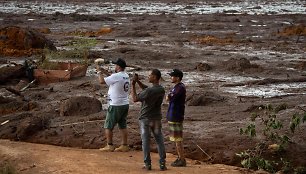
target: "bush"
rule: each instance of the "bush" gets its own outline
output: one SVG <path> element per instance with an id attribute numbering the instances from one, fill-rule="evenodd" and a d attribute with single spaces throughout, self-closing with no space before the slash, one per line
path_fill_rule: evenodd
<path id="1" fill-rule="evenodd" d="M 262 169 L 269 172 L 274 173 L 279 169 L 286 173 L 296 173 L 296 174 L 305 172 L 305 167 L 297 167 L 295 170 L 290 161 L 284 158 L 284 152 L 288 146 L 288 143 L 292 142 L 292 138 L 296 130 L 300 125 L 306 121 L 306 112 L 304 109 L 302 114 L 296 113 L 292 116 L 288 127 L 283 125 L 285 124 L 276 117 L 278 112 L 287 108 L 287 104 L 282 104 L 275 107 L 271 105 L 261 106 L 257 109 L 262 113 L 252 113 L 251 118 L 252 123 L 251 123 L 245 128 L 240 128 L 240 134 L 249 136 L 250 138 L 254 138 L 258 135 L 256 129 L 256 125 L 255 120 L 257 119 L 260 121 L 259 124 L 263 125 L 263 130 L 259 130 L 258 132 L 262 132 L 264 139 L 255 145 L 254 148 L 245 150 L 245 151 L 235 154 L 241 158 L 241 165 L 246 168 L 255 170 Z M 278 154 L 275 156 L 273 161 L 269 153 Z M 288 128 L 291 130 L 284 130 Z"/>

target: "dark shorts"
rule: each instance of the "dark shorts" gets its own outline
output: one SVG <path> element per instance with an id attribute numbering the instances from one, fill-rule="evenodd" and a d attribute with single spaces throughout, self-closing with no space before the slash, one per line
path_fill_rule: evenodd
<path id="1" fill-rule="evenodd" d="M 175 142 L 179 141 L 183 141 L 183 123 L 181 122 L 168 122 L 169 126 L 169 135 L 170 141 L 174 141 Z"/>
<path id="2" fill-rule="evenodd" d="M 126 125 L 128 112 L 129 108 L 129 105 L 115 106 L 110 105 L 108 108 L 108 109 L 105 122 L 104 124 L 104 128 L 109 129 L 113 129 L 117 123 L 120 129 L 126 129 L 127 127 L 127 123 Z"/>

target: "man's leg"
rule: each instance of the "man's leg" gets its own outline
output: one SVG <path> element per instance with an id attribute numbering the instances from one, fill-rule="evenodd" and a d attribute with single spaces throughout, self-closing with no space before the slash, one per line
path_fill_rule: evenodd
<path id="1" fill-rule="evenodd" d="M 169 123 L 170 133 L 170 141 L 174 141 L 176 144 L 176 149 L 178 154 L 178 158 L 171 164 L 171 166 L 176 167 L 184 167 L 186 166 L 186 162 L 184 153 L 183 142 L 183 123 Z"/>
<path id="2" fill-rule="evenodd" d="M 104 148 L 100 148 L 101 151 L 110 152 L 114 151 L 115 149 L 114 145 L 113 144 L 113 128 L 115 123 L 113 109 L 114 111 L 113 106 L 109 106 L 104 125 L 106 140 L 107 140 L 107 144 Z"/>
<path id="3" fill-rule="evenodd" d="M 178 159 L 170 165 L 172 165 L 174 167 L 185 167 L 186 165 L 185 155 L 184 154 L 183 141 L 176 141 L 176 147 L 178 155 Z"/>
<path id="4" fill-rule="evenodd" d="M 185 160 L 184 150 L 183 146 L 183 142 L 181 141 L 177 141 L 176 143 L 176 147 L 179 158 L 179 159 L 184 160 Z"/>
<path id="5" fill-rule="evenodd" d="M 127 129 L 120 129 L 121 134 L 122 138 L 121 144 L 123 145 L 127 145 L 127 138 L 128 132 L 127 134 Z"/>
<path id="6" fill-rule="evenodd" d="M 127 134 L 127 129 L 120 129 L 121 134 L 121 138 L 122 138 L 120 147 L 116 148 L 115 151 L 116 152 L 125 152 L 129 151 L 129 148 L 127 144 L 127 136 L 128 132 Z"/>
<path id="7" fill-rule="evenodd" d="M 113 144 L 113 139 L 112 141 L 113 134 L 112 129 L 107 129 L 106 127 L 105 131 L 105 135 L 107 140 L 107 145 L 105 147 L 98 149 L 105 152 L 111 152 L 115 150 L 115 148 Z"/>
<path id="8" fill-rule="evenodd" d="M 111 129 L 105 129 L 105 135 L 107 140 L 107 144 L 109 145 L 113 145 L 113 138 L 112 140 L 113 136 L 113 133 Z"/>
<path id="9" fill-rule="evenodd" d="M 120 130 L 121 136 L 121 143 L 120 147 L 116 148 L 115 151 L 118 152 L 125 152 L 129 151 L 129 148 L 127 142 L 128 133 L 127 128 L 127 123 L 126 123 L 129 107 L 129 105 L 125 105 L 118 107 L 118 109 L 116 110 L 116 114 L 118 117 L 118 125 Z"/>
<path id="10" fill-rule="evenodd" d="M 152 123 L 152 128 L 151 126 L 153 133 L 154 137 L 156 141 L 158 147 L 158 151 L 160 158 L 160 162 L 159 160 L 160 166 L 160 170 L 166 170 L 166 155 L 164 143 L 164 137 L 163 137 L 161 121 L 159 120 L 154 120 Z"/>
<path id="11" fill-rule="evenodd" d="M 150 133 L 149 120 L 143 119 L 144 120 L 139 120 L 140 126 L 141 135 L 142 143 L 142 148 L 144 156 L 144 162 L 146 166 L 146 167 L 149 171 L 151 169 L 151 165 L 150 148 Z"/>
<path id="12" fill-rule="evenodd" d="M 118 108 L 117 113 L 115 113 L 119 116 L 120 114 L 120 117 L 118 119 L 118 125 L 120 129 L 122 141 L 121 140 L 121 145 L 126 145 L 127 147 L 127 138 L 128 134 L 127 129 L 127 118 L 129 107 L 129 105 L 124 105 L 119 107 Z"/>

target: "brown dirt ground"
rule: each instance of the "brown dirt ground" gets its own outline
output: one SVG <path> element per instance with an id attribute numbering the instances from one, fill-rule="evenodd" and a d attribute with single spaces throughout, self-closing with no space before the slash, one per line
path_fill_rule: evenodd
<path id="1" fill-rule="evenodd" d="M 132 151 L 124 153 L 114 152 L 100 152 L 99 150 L 71 148 L 65 148 L 56 146 L 26 143 L 6 141 L 7 140 L 0 140 L 0 156 L 3 161 L 9 160 L 11 161 L 10 165 L 14 165 L 16 170 L 26 174 L 35 173 L 66 173 L 77 174 L 90 173 L 94 174 L 99 173 L 113 173 L 120 174 L 126 173 L 131 174 L 144 173 L 157 173 L 159 172 L 168 174 L 187 173 L 196 174 L 204 172 L 208 174 L 219 174 L 223 173 L 234 174 L 253 173 L 253 172 L 237 167 L 228 166 L 220 164 L 201 164 L 189 159 L 187 161 L 187 167 L 181 168 L 176 168 L 169 166 L 167 171 L 159 171 L 158 160 L 158 154 L 152 153 L 152 170 L 145 172 L 142 168 L 142 152 L 138 151 Z M 167 154 L 168 160 L 175 160 L 175 156 L 171 154 Z"/>
<path id="2" fill-rule="evenodd" d="M 273 79 L 290 80 L 305 82 L 305 50 L 306 46 L 304 33 L 305 15 L 301 14 L 283 15 L 263 15 L 229 14 L 223 13 L 199 15 L 182 15 L 114 14 L 91 16 L 81 16 L 58 14 L 9 14 L 1 12 L 0 26 L 8 26 L 31 27 L 41 31 L 47 30 L 44 35 L 54 42 L 55 47 L 64 47 L 80 37 L 95 39 L 100 50 L 90 51 L 89 56 L 91 66 L 96 58 L 104 58 L 112 60 L 122 56 L 129 64 L 142 68 L 138 70 L 129 70 L 130 74 L 139 73 L 144 81 L 146 72 L 153 68 L 158 68 L 164 71 L 168 71 L 173 68 L 180 68 L 187 74 L 197 73 L 204 77 L 208 77 L 212 74 L 224 74 L 229 76 L 250 77 L 257 79 L 267 79 L 263 83 L 274 84 Z M 70 108 L 71 114 L 62 114 L 63 103 L 73 97 L 82 96 L 91 97 L 93 102 L 99 99 L 104 105 L 106 101 L 104 96 L 107 92 L 107 87 L 99 84 L 94 73 L 85 77 L 75 79 L 65 82 L 46 84 L 35 84 L 21 93 L 21 97 L 8 92 L 4 87 L 16 87 L 25 77 L 15 76 L 1 84 L 0 109 L 0 123 L 7 122 L 0 126 L 0 138 L 20 141 L 69 147 L 75 147 L 76 149 L 1 141 L 1 153 L 9 160 L 14 154 L 11 150 L 17 149 L 15 155 L 22 154 L 22 148 L 28 149 L 27 155 L 32 154 L 31 146 L 41 149 L 36 151 L 38 160 L 42 160 L 44 152 L 53 157 L 61 153 L 67 161 L 68 169 L 62 164 L 49 160 L 51 166 L 38 166 L 28 170 L 37 172 L 54 171 L 63 171 L 69 173 L 73 173 L 78 170 L 87 171 L 88 167 L 81 159 L 74 165 L 75 160 L 68 157 L 70 153 L 76 155 L 76 158 L 91 158 L 84 155 L 88 152 L 93 154 L 92 165 L 99 167 L 98 151 L 84 149 L 97 149 L 105 144 L 104 130 L 101 126 L 105 117 L 105 110 L 94 113 L 85 110 L 92 107 L 90 103 L 83 103 L 85 109 L 74 112 L 74 108 Z M 234 154 L 253 146 L 255 142 L 264 137 L 259 137 L 255 141 L 239 134 L 239 128 L 244 127 L 250 122 L 251 113 L 255 111 L 258 106 L 269 104 L 276 106 L 285 103 L 288 107 L 277 115 L 288 124 L 293 113 L 301 113 L 301 108 L 305 109 L 306 93 L 305 89 L 290 89 L 298 94 L 271 98 L 263 97 L 244 97 L 222 91 L 223 86 L 240 85 L 234 81 L 229 82 L 224 80 L 204 78 L 204 80 L 199 77 L 199 80 L 187 84 L 188 100 L 186 110 L 184 147 L 188 158 L 210 163 L 240 166 L 240 159 Z M 132 158 L 137 164 L 141 164 L 140 152 L 141 148 L 141 140 L 139 135 L 137 119 L 140 105 L 131 103 L 128 119 L 129 145 L 133 151 L 128 153 L 125 159 L 131 160 L 129 155 L 138 157 Z M 296 133 L 286 155 L 297 166 L 306 166 L 306 125 L 302 124 Z M 25 60 L 25 58 L 36 59 L 38 56 L 27 57 L 29 51 L 25 50 L 25 56 L 12 57 L 1 55 L 1 62 Z M 18 163 L 21 158 L 19 170 L 30 166 L 25 155 L 20 157 L 12 158 L 13 163 Z M 120 172 L 139 171 L 138 165 L 132 165 L 125 163 L 119 168 Z M 175 145 L 166 139 L 166 152 L 175 154 Z M 114 137 L 114 142 L 117 146 L 120 141 L 119 131 L 115 128 Z M 168 91 L 171 85 L 166 74 L 162 83 Z M 285 21 L 290 21 L 296 28 L 285 27 Z M 164 133 L 168 137 L 167 124 L 163 119 Z M 164 103 L 162 109 L 165 116 L 168 104 Z M 253 27 L 255 21 L 263 27 L 261 28 Z M 245 84 L 254 87 L 258 83 L 250 82 Z M 134 168 L 134 170 L 125 170 L 124 165 Z M 268 54 L 247 54 L 261 51 Z M 212 157 L 212 161 L 208 159 L 203 150 Z M 204 169 L 213 167 L 204 165 L 198 168 Z M 295 54 L 299 57 L 293 60 L 290 56 Z M 152 144 L 152 151 L 156 153 L 156 147 Z M 101 168 L 96 171 L 110 170 Z M 74 1 L 81 4 L 86 1 Z M 225 170 L 237 170 L 231 167 Z M 108 156 L 102 156 L 109 159 L 114 157 Z M 238 54 L 232 52 L 241 52 L 246 54 Z M 37 20 L 29 22 L 29 18 Z M 110 29 L 106 33 L 105 26 Z M 60 168 L 52 168 L 53 164 Z M 184 30 L 190 31 L 182 34 Z M 182 82 L 190 80 L 185 78 Z M 59 152 L 53 154 L 53 150 Z M 202 67 L 204 62 L 206 67 Z M 173 159 L 172 155 L 169 160 Z"/>

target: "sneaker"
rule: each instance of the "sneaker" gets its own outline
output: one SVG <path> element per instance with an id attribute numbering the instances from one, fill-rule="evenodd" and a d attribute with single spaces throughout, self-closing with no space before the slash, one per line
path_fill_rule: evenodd
<path id="1" fill-rule="evenodd" d="M 107 145 L 104 147 L 99 149 L 100 151 L 107 152 L 113 152 L 115 149 L 116 148 L 112 145 Z"/>
<path id="2" fill-rule="evenodd" d="M 129 151 L 129 147 L 126 145 L 122 145 L 120 146 L 113 151 L 117 152 L 128 152 Z"/>
<path id="3" fill-rule="evenodd" d="M 179 156 L 175 161 L 171 163 L 171 166 L 175 165 L 180 159 Z"/>
<path id="4" fill-rule="evenodd" d="M 186 160 L 184 159 L 185 160 L 178 159 L 172 163 L 171 166 L 176 167 L 185 167 L 186 165 Z"/>
<path id="5" fill-rule="evenodd" d="M 160 166 L 160 170 L 163 171 L 167 170 L 167 168 L 165 164 L 166 163 L 161 163 Z"/>
<path id="6" fill-rule="evenodd" d="M 145 164 L 143 167 L 143 169 L 150 170 L 152 169 L 151 164 Z"/>

